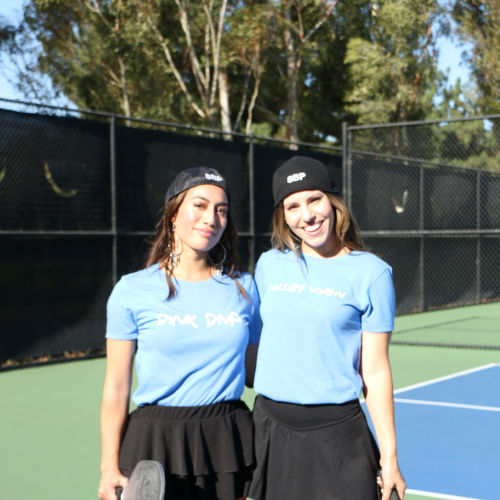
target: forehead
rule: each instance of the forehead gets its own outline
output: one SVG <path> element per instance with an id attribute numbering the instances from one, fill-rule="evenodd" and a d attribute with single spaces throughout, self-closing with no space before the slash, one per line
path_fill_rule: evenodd
<path id="1" fill-rule="evenodd" d="M 302 190 L 304 191 L 299 191 L 291 194 L 284 198 L 284 204 L 287 205 L 293 203 L 297 203 L 304 202 L 318 196 L 322 196 L 324 195 L 323 191 L 319 190 Z"/>
<path id="2" fill-rule="evenodd" d="M 226 192 L 220 187 L 215 185 L 207 184 L 204 184 L 193 187 L 186 191 L 186 199 L 202 198 L 212 203 L 216 204 L 220 204 L 222 203 L 227 204 L 228 200 Z"/>

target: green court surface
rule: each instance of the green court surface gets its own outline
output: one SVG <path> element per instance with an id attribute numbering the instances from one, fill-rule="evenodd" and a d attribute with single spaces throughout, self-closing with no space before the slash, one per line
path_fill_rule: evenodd
<path id="1" fill-rule="evenodd" d="M 468 306 L 400 316 L 396 317 L 393 339 L 393 343 L 405 343 L 412 344 L 417 342 L 432 345 L 455 346 L 471 346 L 487 348 L 500 348 L 500 302 Z"/>
<path id="2" fill-rule="evenodd" d="M 20 500 L 86 500 L 95 499 L 99 477 L 100 444 L 99 429 L 99 407 L 106 360 L 100 359 L 77 361 L 0 372 L 0 397 L 2 408 L 0 415 L 0 440 L 2 447 L 0 462 L 0 498 Z M 390 353 L 396 388 L 402 387 L 489 363 L 500 363 L 500 350 L 475 350 L 391 345 Z M 246 389 L 244 397 L 249 406 L 253 406 L 254 392 Z M 422 498 L 414 495 L 405 495 L 407 500 Z"/>

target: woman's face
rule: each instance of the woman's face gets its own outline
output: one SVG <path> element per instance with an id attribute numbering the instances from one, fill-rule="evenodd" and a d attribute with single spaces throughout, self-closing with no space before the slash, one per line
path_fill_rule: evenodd
<path id="1" fill-rule="evenodd" d="M 224 190 L 216 185 L 204 184 L 188 189 L 176 215 L 171 219 L 175 226 L 175 236 L 181 243 L 182 252 L 191 250 L 197 253 L 206 253 L 214 247 L 219 241 L 227 225 L 228 199 Z"/>
<path id="2" fill-rule="evenodd" d="M 335 255 L 339 249 L 334 229 L 335 223 L 335 216 L 333 208 L 326 194 L 319 190 L 307 190 L 293 193 L 286 197 L 283 202 L 285 220 L 288 226 L 293 233 L 302 240 L 302 252 L 309 255 L 325 257 L 329 257 Z"/>

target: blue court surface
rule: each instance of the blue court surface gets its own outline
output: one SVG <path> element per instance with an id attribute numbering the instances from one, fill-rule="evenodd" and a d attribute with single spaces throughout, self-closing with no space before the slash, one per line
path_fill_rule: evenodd
<path id="1" fill-rule="evenodd" d="M 407 483 L 408 493 L 434 498 L 496 500 L 500 499 L 500 364 L 490 364 L 394 391 L 399 463 Z"/>

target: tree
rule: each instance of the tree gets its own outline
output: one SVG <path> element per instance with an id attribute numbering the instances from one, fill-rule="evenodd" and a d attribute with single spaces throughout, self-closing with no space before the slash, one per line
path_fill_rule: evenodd
<path id="1" fill-rule="evenodd" d="M 25 9 L 23 23 L 18 30 L 18 46 L 31 47 L 31 58 L 21 75 L 23 84 L 39 90 L 44 87 L 37 79 L 37 73 L 48 75 L 55 89 L 65 95 L 79 107 L 111 112 L 131 116 L 166 120 L 221 129 L 229 133 L 233 130 L 232 121 L 239 127 L 243 116 L 247 116 L 246 130 L 249 130 L 260 82 L 263 30 L 267 24 L 263 18 L 269 11 L 266 4 L 205 0 L 194 2 L 180 0 L 32 0 Z M 245 92 L 232 91 L 230 78 L 239 74 L 245 74 Z M 244 19 L 247 30 L 241 30 L 237 23 Z"/>
<path id="2" fill-rule="evenodd" d="M 437 146 L 436 155 L 440 161 L 453 165 L 500 171 L 500 166 L 498 160 L 500 152 L 500 143 L 498 133 L 498 120 L 488 120 L 478 119 L 467 121 L 451 121 L 435 128 L 438 140 L 434 141 Z M 480 105 L 476 99 L 477 92 L 476 88 L 464 88 L 458 80 L 453 87 L 443 92 L 443 102 L 439 104 L 440 112 L 436 110 L 436 118 L 447 112 L 450 118 L 472 117 L 481 115 Z"/>
<path id="3" fill-rule="evenodd" d="M 286 139 L 297 142 L 298 138 L 299 79 L 304 77 L 301 73 L 303 60 L 311 50 L 312 40 L 315 34 L 331 15 L 338 0 L 324 2 L 292 1 L 281 2 L 282 11 L 277 13 L 277 19 L 282 29 L 286 60 L 287 103 L 286 112 Z M 312 16 L 306 16 L 311 8 L 315 10 Z"/>
<path id="4" fill-rule="evenodd" d="M 141 118 L 155 119 L 223 130 L 227 139 L 235 132 L 253 132 L 294 141 L 325 142 L 331 135 L 340 140 L 342 122 L 365 123 L 423 119 L 431 116 L 436 107 L 433 100 L 445 77 L 437 71 L 435 43 L 442 12 L 437 0 L 352 0 L 348 2 L 332 0 L 39 0 L 30 0 L 25 9 L 23 23 L 14 31 L 4 31 L 9 42 L 2 45 L 17 57 L 24 57 L 21 66 L 21 83 L 28 97 L 40 101 L 48 100 L 46 80 L 50 79 L 51 87 L 79 107 Z M 482 109 L 493 109 L 494 79 L 487 76 L 483 96 L 490 96 Z M 463 14 L 461 27 L 468 25 Z M 456 4 L 476 4 L 457 0 Z M 493 37 L 489 24 L 486 32 Z"/>
<path id="5" fill-rule="evenodd" d="M 144 4 L 144 35 L 152 47 L 158 47 L 165 67 L 174 78 L 195 119 L 200 120 L 212 127 L 218 126 L 227 133 L 238 129 L 244 112 L 247 112 L 247 129 L 249 129 L 253 109 L 260 85 L 262 28 L 265 24 L 266 9 L 259 8 L 258 3 L 204 0 L 192 3 L 185 0 L 175 0 L 183 36 L 173 40 L 169 31 L 165 29 L 155 2 L 150 0 L 138 4 Z M 240 73 L 245 74 L 244 91 L 240 94 L 231 91 L 231 77 L 235 77 Z M 176 58 L 176 54 L 183 53 L 182 59 Z M 244 31 L 239 27 L 243 20 L 243 27 L 248 29 Z M 231 108 L 238 109 L 236 114 Z"/>
<path id="6" fill-rule="evenodd" d="M 24 20 L 18 30 L 18 46 L 22 47 L 28 59 L 21 74 L 21 83 L 31 89 L 39 99 L 43 99 L 44 85 L 39 80 L 39 75 L 45 75 L 50 78 L 53 88 L 67 97 L 80 108 L 118 113 L 127 116 L 148 114 L 159 107 L 167 107 L 172 102 L 168 92 L 162 92 L 168 86 L 169 80 L 158 75 L 156 79 L 142 78 L 148 73 L 151 62 L 147 52 L 136 42 L 129 28 L 135 13 L 130 9 L 125 9 L 121 0 L 108 1 L 90 0 L 34 0 L 25 7 Z M 156 93 L 154 106 L 144 97 Z"/>
<path id="7" fill-rule="evenodd" d="M 351 88 L 346 97 L 346 109 L 357 116 L 359 123 L 391 122 L 423 119 L 432 110 L 432 100 L 437 88 L 439 77 L 436 67 L 436 54 L 434 48 L 433 25 L 438 19 L 441 11 L 436 0 L 386 0 L 371 3 L 369 38 L 353 37 L 348 42 L 346 60 L 349 70 Z"/>
<path id="8" fill-rule="evenodd" d="M 500 2 L 496 0 L 454 0 L 452 10 L 452 15 L 458 26 L 457 34 L 465 41 L 469 42 L 473 46 L 472 53 L 465 55 L 465 59 L 472 69 L 480 95 L 478 102 L 484 114 L 500 113 L 500 37 L 498 32 L 500 24 Z"/>
<path id="9" fill-rule="evenodd" d="M 370 0 L 352 0 L 348 2 L 341 2 L 335 7 L 335 11 L 315 37 L 315 50 L 310 52 L 303 62 L 305 81 L 302 89 L 299 114 L 300 130 L 302 140 L 313 142 L 321 141 L 326 143 L 334 139 L 340 144 L 342 133 L 342 123 L 347 122 L 352 124 L 356 123 L 356 116 L 345 108 L 345 97 L 351 89 L 351 81 L 345 59 L 349 40 L 354 37 L 369 39 L 370 32 L 367 20 L 370 19 Z"/>
<path id="10" fill-rule="evenodd" d="M 283 0 L 276 2 L 269 1 L 270 12 L 269 16 L 270 20 L 268 36 L 269 44 L 266 60 L 268 64 L 263 78 L 264 82 L 263 91 L 257 104 L 258 114 L 261 120 L 265 120 L 272 124 L 273 134 L 291 141 L 297 141 L 299 137 L 300 105 L 302 95 L 311 76 L 307 71 L 306 60 L 316 57 L 318 53 L 318 38 L 321 31 L 327 27 L 327 23 L 333 16 L 338 0 Z"/>

